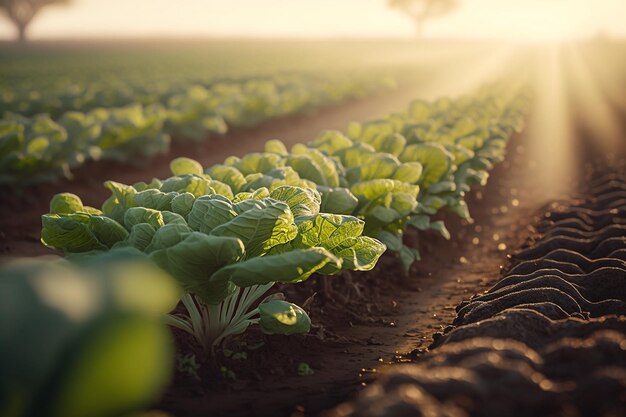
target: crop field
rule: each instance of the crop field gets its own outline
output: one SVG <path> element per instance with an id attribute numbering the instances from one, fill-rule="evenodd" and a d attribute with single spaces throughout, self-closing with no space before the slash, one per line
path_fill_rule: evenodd
<path id="1" fill-rule="evenodd" d="M 0 417 L 249 416 L 253 417 L 550 416 L 626 416 L 626 42 L 602 39 L 550 45 L 451 40 L 225 40 L 39 41 L 28 45 L 0 44 Z"/>

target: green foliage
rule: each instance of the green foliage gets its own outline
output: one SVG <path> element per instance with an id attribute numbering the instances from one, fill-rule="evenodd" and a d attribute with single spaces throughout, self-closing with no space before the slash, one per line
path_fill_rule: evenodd
<path id="1" fill-rule="evenodd" d="M 136 164 L 170 149 L 170 136 L 180 140 L 204 141 L 211 136 L 224 134 L 232 127 L 250 127 L 269 119 L 335 103 L 391 87 L 378 76 L 364 75 L 352 80 L 350 76 L 340 76 L 331 72 L 323 76 L 303 73 L 298 74 L 236 79 L 199 85 L 194 78 L 185 81 L 173 80 L 162 89 L 142 80 L 126 89 L 92 80 L 84 85 L 61 88 L 55 94 L 48 87 L 40 89 L 47 94 L 35 94 L 30 83 L 21 89 L 12 84 L 8 94 L 0 94 L 0 183 L 26 185 L 42 182 L 49 182 L 63 176 L 71 179 L 71 169 L 80 166 L 86 161 L 104 159 Z M 176 175 L 201 174 L 200 171 L 181 166 L 181 159 L 171 166 Z M 239 168 L 245 174 L 267 172 L 247 161 Z M 286 154 L 286 150 L 276 143 L 268 148 L 268 153 Z M 13 114 L 17 110 L 21 115 Z"/>
<path id="2" fill-rule="evenodd" d="M 276 333 L 290 335 L 290 334 L 305 333 L 309 332 L 311 324 L 310 318 L 304 310 L 296 305 L 282 300 L 270 300 L 259 304 L 260 324 L 264 332 L 271 334 Z"/>
<path id="3" fill-rule="evenodd" d="M 314 374 L 315 373 L 313 369 L 308 364 L 304 362 L 300 362 L 297 367 L 297 372 L 299 376 L 309 376 Z"/>
<path id="4" fill-rule="evenodd" d="M 171 374 L 173 351 L 170 333 L 161 322 L 161 315 L 173 309 L 179 297 L 179 290 L 172 280 L 138 253 L 128 250 L 111 252 L 76 266 L 65 261 L 33 260 L 17 262 L 0 269 L 0 344 L 4 347 L 0 361 L 0 414 L 9 417 L 67 417 L 106 417 L 140 410 L 154 401 L 168 382 Z"/>
<path id="5" fill-rule="evenodd" d="M 298 283 L 316 273 L 330 275 L 346 270 L 371 270 L 386 248 L 396 253 L 406 272 L 421 254 L 403 243 L 403 233 L 407 227 L 438 232 L 445 240 L 451 237 L 443 221 L 433 219 L 443 209 L 470 220 L 470 216 L 464 196 L 471 185 L 484 183 L 490 168 L 504 157 L 506 139 L 518 128 L 527 99 L 492 87 L 457 100 L 441 99 L 432 103 L 414 102 L 408 111 L 363 124 L 352 124 L 346 135 L 328 130 L 307 145 L 297 144 L 290 151 L 278 140 L 269 141 L 264 151 L 226 159 L 224 163 L 205 169 L 197 162 L 183 157 L 171 162 L 172 177 L 132 186 L 111 182 L 104 184 L 113 193 L 98 212 L 83 207 L 78 197 L 68 194 L 56 195 L 51 203 L 51 213 L 43 216 L 42 242 L 73 254 L 129 246 L 149 254 L 150 258 L 173 276 L 187 292 L 182 300 L 188 314 L 169 315 L 168 323 L 193 335 L 209 354 L 228 336 L 240 334 L 251 325 L 259 324 L 268 332 L 289 334 L 309 327 L 285 327 L 268 312 L 269 306 L 281 306 L 304 320 L 296 306 L 290 307 L 274 295 L 259 303 L 275 282 Z"/>

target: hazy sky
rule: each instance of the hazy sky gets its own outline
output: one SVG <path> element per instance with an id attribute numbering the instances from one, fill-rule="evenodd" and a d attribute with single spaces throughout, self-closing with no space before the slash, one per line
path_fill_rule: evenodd
<path id="1" fill-rule="evenodd" d="M 279 36 L 322 37 L 331 36 L 412 36 L 414 32 L 412 23 L 400 13 L 387 9 L 385 0 L 76 0 L 70 7 L 53 6 L 44 11 L 34 22 L 30 30 L 31 38 L 72 37 L 187 36 L 229 35 L 274 37 Z M 428 23 L 425 29 L 426 35 L 480 38 L 493 37 L 523 40 L 559 39 L 590 35 L 599 31 L 616 35 L 626 35 L 626 0 L 462 0 L 462 6 L 455 14 Z M 0 38 L 13 38 L 13 28 L 6 19 L 0 18 Z"/>

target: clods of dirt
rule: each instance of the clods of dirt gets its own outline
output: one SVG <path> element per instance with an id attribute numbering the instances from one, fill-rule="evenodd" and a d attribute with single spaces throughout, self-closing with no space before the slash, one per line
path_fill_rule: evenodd
<path id="1" fill-rule="evenodd" d="M 363 391 L 355 401 L 343 404 L 328 413 L 328 417 L 439 416 L 621 416 L 626 415 L 626 238 L 623 225 L 626 214 L 626 175 L 611 173 L 591 181 L 585 198 L 552 206 L 535 226 L 536 234 L 512 257 L 517 263 L 494 287 L 458 305 L 454 324 L 429 347 L 434 351 L 422 357 L 417 364 L 398 367 Z"/>

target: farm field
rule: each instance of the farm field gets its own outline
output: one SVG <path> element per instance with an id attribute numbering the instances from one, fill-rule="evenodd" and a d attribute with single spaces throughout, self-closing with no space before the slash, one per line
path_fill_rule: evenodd
<path id="1" fill-rule="evenodd" d="M 551 46 L 452 41 L 257 41 L 115 42 L 35 42 L 27 48 L 0 45 L 0 294 L 0 343 L 7 353 L 0 361 L 0 410 L 8 416 L 401 416 L 405 415 L 478 416 L 626 415 L 626 309 L 626 43 L 600 40 Z"/>

